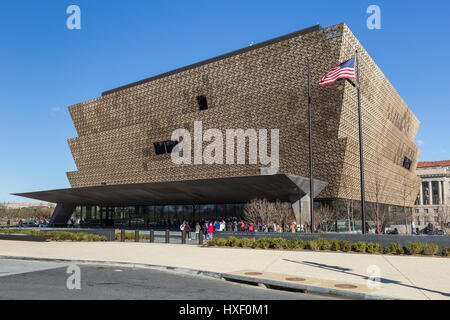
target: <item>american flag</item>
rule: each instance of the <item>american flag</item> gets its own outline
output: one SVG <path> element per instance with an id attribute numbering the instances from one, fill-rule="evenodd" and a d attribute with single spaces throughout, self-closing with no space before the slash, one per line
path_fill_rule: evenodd
<path id="1" fill-rule="evenodd" d="M 354 79 L 355 77 L 355 57 L 352 58 L 340 64 L 333 66 L 325 76 L 320 80 L 319 85 L 322 86 L 332 83 L 339 79 L 343 79 L 345 78 L 350 79 Z"/>

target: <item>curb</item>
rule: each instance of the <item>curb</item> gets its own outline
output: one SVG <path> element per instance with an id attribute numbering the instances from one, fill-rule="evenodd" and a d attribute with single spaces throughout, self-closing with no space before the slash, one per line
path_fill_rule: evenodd
<path id="1" fill-rule="evenodd" d="M 284 282 L 280 281 L 257 278 L 241 276 L 242 275 L 226 274 L 222 274 L 222 277 L 227 280 L 231 280 L 243 282 L 248 283 L 252 283 L 257 285 L 262 284 L 269 288 L 272 287 L 280 289 L 291 290 L 297 290 L 301 291 L 305 293 L 315 293 L 313 294 L 332 296 L 347 298 L 362 300 L 401 300 L 398 298 L 396 298 L 378 295 L 367 294 L 350 291 L 346 291 L 337 289 L 328 288 L 292 283 Z"/>
<path id="2" fill-rule="evenodd" d="M 70 259 L 48 258 L 20 257 L 22 256 L 0 256 L 0 260 L 13 260 L 36 261 L 40 261 L 60 263 L 82 264 L 93 265 L 117 266 L 137 268 L 150 269 L 162 271 L 171 271 L 177 273 L 193 275 L 197 275 L 221 279 L 223 278 L 221 273 L 200 270 L 187 268 L 166 266 L 162 265 L 143 264 L 139 263 L 121 262 L 106 261 L 94 260 L 82 260 Z"/>
<path id="3" fill-rule="evenodd" d="M 372 300 L 401 300 L 397 298 L 378 295 L 367 294 L 349 291 L 299 284 L 285 282 L 244 276 L 225 273 L 214 272 L 188 268 L 166 266 L 162 265 L 157 265 L 126 262 L 118 262 L 94 260 L 58 259 L 60 258 L 42 258 L 13 256 L 0 256 L 0 260 L 8 260 L 41 261 L 49 262 L 94 265 L 117 266 L 148 269 L 163 271 L 167 271 L 182 274 L 202 276 L 218 279 L 223 279 L 229 281 L 242 282 L 260 286 L 261 284 L 267 287 L 271 287 L 283 290 L 298 290 L 307 293 L 355 299 Z"/>

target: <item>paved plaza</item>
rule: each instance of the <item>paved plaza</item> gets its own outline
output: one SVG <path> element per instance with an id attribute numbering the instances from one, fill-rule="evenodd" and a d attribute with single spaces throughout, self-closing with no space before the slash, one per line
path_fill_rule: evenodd
<path id="1" fill-rule="evenodd" d="M 376 255 L 349 253 L 298 251 L 264 250 L 201 247 L 192 245 L 122 242 L 47 242 L 41 243 L 14 241 L 0 241 L 0 257 L 24 257 L 40 259 L 58 259 L 79 261 L 141 264 L 208 271 L 214 273 L 238 274 L 244 270 L 270 275 L 274 274 L 311 279 L 321 279 L 324 286 L 328 283 L 340 283 L 350 286 L 347 290 L 351 291 L 351 284 L 364 289 L 373 296 L 386 297 L 398 299 L 450 299 L 450 259 L 443 257 Z M 367 280 L 375 275 L 379 275 L 379 287 L 367 288 Z"/>

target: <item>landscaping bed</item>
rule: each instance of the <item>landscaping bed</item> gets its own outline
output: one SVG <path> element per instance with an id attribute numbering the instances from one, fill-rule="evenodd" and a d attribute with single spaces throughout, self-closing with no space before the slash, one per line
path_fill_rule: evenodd
<path id="1" fill-rule="evenodd" d="M 206 243 L 207 246 L 228 247 L 235 247 L 259 249 L 273 249 L 296 250 L 308 250 L 315 251 L 326 250 L 340 252 L 354 252 L 374 254 L 416 255 L 434 256 L 439 255 L 448 257 L 450 254 L 450 248 L 444 248 L 439 253 L 439 248 L 437 244 L 431 243 L 409 242 L 407 246 L 402 246 L 398 243 L 394 242 L 383 248 L 380 243 L 359 241 L 354 243 L 346 240 L 339 240 L 335 239 L 329 240 L 322 238 L 304 241 L 300 239 L 290 240 L 282 238 L 260 238 L 258 239 L 229 237 L 228 239 L 222 238 L 217 238 L 210 240 Z"/>
<path id="2" fill-rule="evenodd" d="M 11 234 L 11 235 L 15 234 L 35 236 L 42 236 L 46 237 L 48 241 L 82 241 L 86 242 L 103 241 L 107 241 L 107 237 L 92 234 L 83 232 L 76 233 L 61 231 L 44 231 L 34 230 L 4 229 L 0 229 L 0 234 L 8 235 Z"/>

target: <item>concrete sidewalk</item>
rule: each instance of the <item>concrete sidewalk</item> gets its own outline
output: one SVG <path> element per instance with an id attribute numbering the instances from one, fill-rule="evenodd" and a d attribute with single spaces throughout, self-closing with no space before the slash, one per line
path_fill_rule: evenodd
<path id="1" fill-rule="evenodd" d="M 124 242 L 50 242 L 40 243 L 0 240 L 0 256 L 99 261 L 158 265 L 240 275 L 257 273 L 259 278 L 276 279 L 302 279 L 311 284 L 325 287 L 339 284 L 347 290 L 352 290 L 353 285 L 360 291 L 370 295 L 403 299 L 450 299 L 450 259 L 442 257 L 430 257 L 375 255 L 350 253 L 268 250 L 224 248 L 212 248 L 189 245 Z M 379 288 L 375 289 L 366 287 L 366 281 L 377 268 L 380 272 L 381 283 Z"/>

